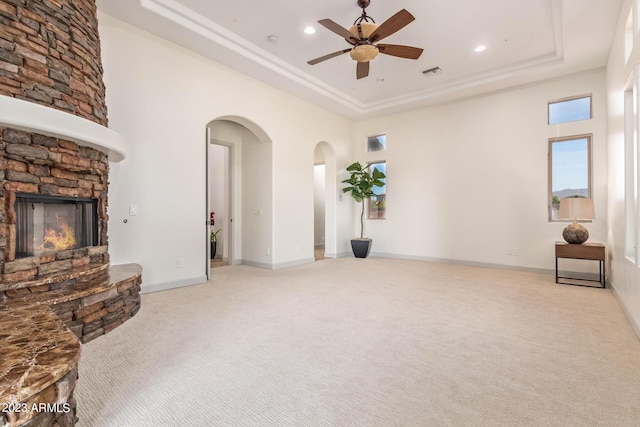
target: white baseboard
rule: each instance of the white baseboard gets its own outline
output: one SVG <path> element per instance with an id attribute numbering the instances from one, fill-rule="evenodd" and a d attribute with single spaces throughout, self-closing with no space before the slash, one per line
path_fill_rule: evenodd
<path id="1" fill-rule="evenodd" d="M 627 319 L 638 339 L 640 340 L 640 326 L 631 315 L 624 304 L 616 290 L 615 285 L 608 280 L 607 284 L 610 290 L 611 290 Z"/>
<path id="2" fill-rule="evenodd" d="M 344 257 L 353 256 L 353 253 L 350 251 L 343 251 L 345 252 L 341 252 L 335 253 L 325 252 L 325 257 L 328 258 L 340 258 Z"/>
<path id="3" fill-rule="evenodd" d="M 314 257 L 308 258 L 292 261 L 276 264 L 269 264 L 246 260 L 241 260 L 241 264 L 264 269 L 274 270 L 292 267 L 306 264 L 311 263 L 315 261 Z"/>
<path id="4" fill-rule="evenodd" d="M 375 252 L 371 252 L 370 256 L 397 259 L 404 259 L 411 260 L 432 262 L 479 267 L 513 270 L 544 274 L 550 274 L 555 276 L 555 269 L 547 269 L 501 264 L 479 262 L 442 258 L 407 255 Z"/>
<path id="5" fill-rule="evenodd" d="M 288 262 L 277 264 L 272 267 L 275 271 L 275 269 L 280 269 L 292 267 L 311 263 L 315 262 L 315 257 L 310 257 L 312 258 L 307 258 L 299 260 Z"/>
<path id="6" fill-rule="evenodd" d="M 167 282 L 158 284 L 145 285 L 143 281 L 140 293 L 144 294 L 162 291 L 189 286 L 205 283 L 207 282 L 206 276 L 200 276 L 171 282 Z"/>

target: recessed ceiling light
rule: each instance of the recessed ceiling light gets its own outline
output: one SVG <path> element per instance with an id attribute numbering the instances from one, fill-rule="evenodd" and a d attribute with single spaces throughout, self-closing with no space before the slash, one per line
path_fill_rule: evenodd
<path id="1" fill-rule="evenodd" d="M 274 44 L 278 42 L 278 37 L 274 35 L 269 35 L 267 38 L 267 39 L 269 42 Z"/>
<path id="2" fill-rule="evenodd" d="M 306 34 L 310 35 L 315 33 L 316 32 L 315 28 L 311 26 L 306 26 L 304 30 L 305 34 Z"/>
<path id="3" fill-rule="evenodd" d="M 377 82 L 384 82 L 384 78 L 377 78 Z"/>
<path id="4" fill-rule="evenodd" d="M 482 52 L 486 50 L 488 48 L 484 45 L 480 45 L 478 46 L 473 50 L 476 52 Z"/>

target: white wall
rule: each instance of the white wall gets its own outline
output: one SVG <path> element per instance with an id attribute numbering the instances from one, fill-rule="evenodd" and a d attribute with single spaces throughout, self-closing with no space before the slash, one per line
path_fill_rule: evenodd
<path id="1" fill-rule="evenodd" d="M 634 67 L 640 59 L 640 37 L 635 36 L 634 49 L 629 61 L 625 65 L 624 42 L 624 27 L 632 2 L 627 0 L 622 5 L 616 36 L 613 43 L 607 67 L 608 111 L 608 182 L 609 202 L 608 207 L 609 213 L 608 244 L 610 264 L 609 275 L 612 286 L 618 298 L 629 317 L 638 335 L 640 336 L 640 268 L 625 256 L 625 234 L 626 226 L 625 203 L 625 158 L 624 93 L 626 85 L 632 75 Z"/>
<path id="2" fill-rule="evenodd" d="M 273 242 L 269 265 L 276 268 L 313 260 L 313 153 L 317 142 L 326 141 L 334 148 L 339 168 L 347 164 L 353 125 L 347 120 L 232 71 L 213 62 L 100 13 L 99 19 L 110 128 L 126 137 L 132 147 L 130 155 L 121 163 L 112 163 L 109 189 L 110 249 L 112 264 L 137 262 L 143 265 L 143 291 L 149 291 L 202 282 L 205 278 L 207 261 L 205 249 L 208 244 L 205 167 L 206 127 L 213 119 L 231 115 L 243 117 L 261 127 L 272 141 L 271 178 L 271 229 L 266 236 L 257 230 L 257 238 Z M 336 217 L 335 235 L 347 235 L 350 227 L 349 206 L 331 201 Z M 128 215 L 130 204 L 138 204 L 139 214 L 133 218 Z M 177 258 L 184 258 L 184 268 L 177 268 Z M 336 252 L 343 242 L 337 242 L 332 250 Z"/>
<path id="3" fill-rule="evenodd" d="M 272 241 L 272 226 L 273 222 L 272 207 L 272 175 L 271 171 L 272 157 L 272 143 L 259 141 L 255 135 L 243 127 L 242 138 L 242 168 L 243 172 L 242 185 L 242 263 L 256 266 L 271 267 Z"/>
<path id="4" fill-rule="evenodd" d="M 355 136 L 359 160 L 368 162 L 378 160 L 387 160 L 387 203 L 385 220 L 368 220 L 364 232 L 373 239 L 372 254 L 423 259 L 440 259 L 548 270 L 555 269 L 554 242 L 562 239 L 562 230 L 567 223 L 549 223 L 547 214 L 548 162 L 548 139 L 556 136 L 593 133 L 593 193 L 597 219 L 587 226 L 591 241 L 606 242 L 607 217 L 606 156 L 606 98 L 604 69 L 466 100 L 363 121 L 357 124 Z M 547 126 L 547 102 L 554 99 L 593 93 L 593 120 Z M 367 135 L 387 134 L 387 152 L 365 153 Z M 577 269 L 597 270 L 597 266 L 578 265 Z M 519 256 L 508 255 L 509 248 L 518 248 Z"/>

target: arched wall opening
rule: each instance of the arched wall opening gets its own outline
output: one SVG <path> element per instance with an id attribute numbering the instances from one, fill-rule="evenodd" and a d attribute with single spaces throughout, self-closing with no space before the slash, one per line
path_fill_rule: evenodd
<path id="1" fill-rule="evenodd" d="M 215 224 L 213 229 L 217 231 L 218 243 L 223 256 L 229 264 L 244 264 L 267 268 L 272 268 L 273 226 L 272 146 L 271 140 L 261 127 L 248 119 L 238 116 L 224 116 L 211 121 L 207 126 L 207 219 L 211 211 L 215 212 Z M 210 243 L 207 238 L 207 273 L 209 274 Z M 207 237 L 212 228 L 208 225 Z"/>

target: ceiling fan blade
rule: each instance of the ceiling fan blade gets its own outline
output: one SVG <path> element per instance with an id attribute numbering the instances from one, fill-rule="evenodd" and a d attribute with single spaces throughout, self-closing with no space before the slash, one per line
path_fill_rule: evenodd
<path id="1" fill-rule="evenodd" d="M 413 21 L 416 18 L 404 8 L 384 22 L 368 37 L 371 42 L 376 42 L 393 34 L 401 29 Z"/>
<path id="2" fill-rule="evenodd" d="M 347 49 L 342 50 L 328 54 L 318 58 L 306 62 L 310 65 L 314 65 L 318 63 L 338 56 L 348 52 L 352 49 L 351 48 L 347 48 Z"/>
<path id="3" fill-rule="evenodd" d="M 378 44 L 377 47 L 380 53 L 398 57 L 402 58 L 413 59 L 418 59 L 421 55 L 424 49 L 415 47 L 402 45 L 386 44 Z"/>
<path id="4" fill-rule="evenodd" d="M 360 79 L 368 76 L 369 72 L 370 64 L 370 62 L 357 62 L 357 79 Z"/>
<path id="5" fill-rule="evenodd" d="M 358 39 L 351 33 L 346 29 L 330 19 L 323 19 L 318 21 L 318 23 L 333 32 L 346 39 L 349 43 L 354 44 Z"/>

